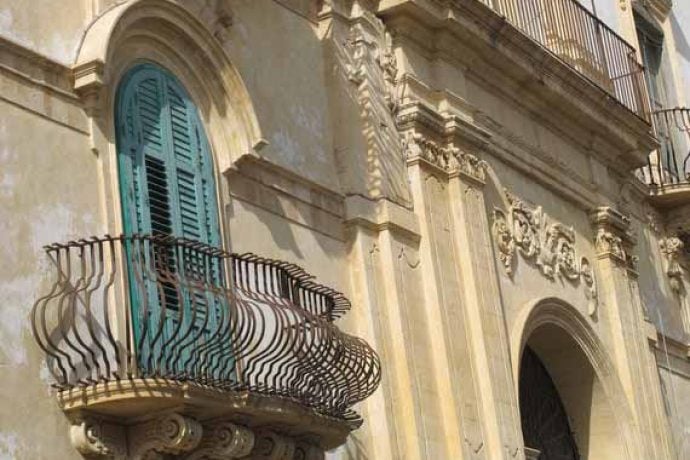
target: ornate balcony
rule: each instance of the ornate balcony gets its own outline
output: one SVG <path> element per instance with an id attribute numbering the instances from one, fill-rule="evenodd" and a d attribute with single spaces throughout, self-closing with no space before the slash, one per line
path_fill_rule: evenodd
<path id="1" fill-rule="evenodd" d="M 650 186 L 652 195 L 655 202 L 663 207 L 672 207 L 676 205 L 689 202 L 690 198 L 690 108 L 676 108 L 656 111 L 652 114 L 656 136 L 661 147 L 649 156 L 647 165 L 642 171 L 642 180 Z"/>
<path id="2" fill-rule="evenodd" d="M 605 24 L 575 0 L 478 0 L 504 17 L 515 27 L 553 53 L 574 69 L 612 96 L 631 111 L 650 123 L 649 108 L 642 64 L 637 61 L 635 49 Z"/>
<path id="3" fill-rule="evenodd" d="M 48 369 L 54 377 L 58 401 L 73 424 L 71 437 L 79 452 L 111 458 L 144 458 L 154 452 L 181 455 L 185 458 L 239 458 L 251 454 L 253 458 L 322 458 L 323 450 L 339 446 L 363 421 L 350 407 L 373 394 L 380 381 L 379 357 L 364 341 L 341 332 L 333 322 L 350 308 L 349 301 L 336 291 L 318 284 L 298 266 L 249 254 L 237 255 L 185 239 L 139 235 L 96 238 L 46 246 L 56 279 L 49 292 L 35 303 L 31 316 L 34 336 L 46 356 Z"/>

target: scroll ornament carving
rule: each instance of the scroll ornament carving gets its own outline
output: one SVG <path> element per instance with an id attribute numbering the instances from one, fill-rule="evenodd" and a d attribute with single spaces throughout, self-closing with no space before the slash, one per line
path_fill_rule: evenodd
<path id="1" fill-rule="evenodd" d="M 189 452 L 197 446 L 201 440 L 202 428 L 198 421 L 180 414 L 173 413 L 142 423 L 129 433 L 130 456 L 135 459 L 145 459 L 156 458 L 156 453 L 165 453 L 178 455 L 185 452 Z"/>
<path id="2" fill-rule="evenodd" d="M 72 444 L 78 452 L 88 458 L 98 457 L 109 458 L 119 460 L 127 457 L 125 428 L 118 426 L 104 423 L 98 420 L 92 419 L 86 419 L 78 422 L 70 427 L 70 437 Z"/>
<path id="3" fill-rule="evenodd" d="M 683 273 L 680 261 L 684 248 L 684 244 L 682 240 L 676 236 L 665 238 L 660 241 L 660 248 L 662 253 L 666 258 L 667 267 L 666 269 L 666 273 L 669 278 L 670 285 L 673 291 L 677 293 L 681 292 L 683 285 L 682 275 Z"/>
<path id="4" fill-rule="evenodd" d="M 291 438 L 267 429 L 254 430 L 227 420 L 217 420 L 202 424 L 193 418 L 177 413 L 171 413 L 154 419 L 127 426 L 92 418 L 78 420 L 70 428 L 70 436 L 73 446 L 86 458 L 99 458 L 117 460 L 158 460 L 172 456 L 189 460 L 214 460 L 244 458 L 271 460 L 324 460 L 324 450 L 318 446 L 304 441 L 298 443 Z"/>
<path id="5" fill-rule="evenodd" d="M 257 433 L 256 444 L 252 453 L 252 458 L 259 460 L 292 460 L 295 453 L 296 446 L 294 441 L 288 438 L 271 431 L 264 430 Z"/>
<path id="6" fill-rule="evenodd" d="M 476 179 L 483 182 L 486 180 L 486 172 L 488 168 L 488 164 L 474 155 L 464 152 L 457 148 L 452 146 L 445 146 L 427 138 L 420 133 L 410 132 L 403 139 L 403 152 L 406 159 L 420 158 L 433 165 L 449 173 L 455 171 L 459 171 Z"/>
<path id="7" fill-rule="evenodd" d="M 255 444 L 255 437 L 252 431 L 244 427 L 229 422 L 221 421 L 203 426 L 203 434 L 199 446 L 186 460 L 221 460 L 235 458 L 240 458 L 249 455 Z"/>
<path id="8" fill-rule="evenodd" d="M 547 217 L 541 207 L 533 207 L 528 205 L 518 197 L 506 191 L 506 197 L 510 207 L 507 213 L 500 209 L 494 209 L 493 215 L 492 232 L 500 261 L 509 276 L 513 275 L 516 258 L 515 253 L 519 252 L 527 260 L 531 260 L 545 277 L 552 280 L 557 277 L 564 278 L 573 283 L 581 283 L 586 289 L 586 295 L 589 301 L 589 314 L 595 314 L 597 303 L 597 287 L 593 268 L 589 260 L 585 257 L 578 259 L 575 248 L 576 239 L 574 229 L 557 222 L 547 224 Z"/>

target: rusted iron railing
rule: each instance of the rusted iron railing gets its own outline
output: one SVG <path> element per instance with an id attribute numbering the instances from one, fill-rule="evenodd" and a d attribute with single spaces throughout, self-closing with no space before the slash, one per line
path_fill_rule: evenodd
<path id="1" fill-rule="evenodd" d="M 32 326 L 36 340 L 47 356 L 47 363 L 59 390 L 124 379 L 147 378 L 189 382 L 227 391 L 246 391 L 287 398 L 327 415 L 343 418 L 353 423 L 361 421 L 349 407 L 373 394 L 380 381 L 379 357 L 365 341 L 341 332 L 332 321 L 349 308 L 349 301 L 334 290 L 317 284 L 297 266 L 248 254 L 237 255 L 185 239 L 136 235 L 85 239 L 47 246 L 46 251 L 55 269 L 55 280 L 49 292 L 35 303 L 32 312 Z"/>
<path id="2" fill-rule="evenodd" d="M 660 148 L 648 156 L 648 163 L 640 172 L 642 181 L 654 188 L 671 187 L 678 185 L 690 184 L 690 108 L 672 108 L 653 112 L 653 125 Z"/>
<path id="3" fill-rule="evenodd" d="M 649 107 L 644 77 L 644 67 L 638 62 L 635 49 L 605 24 L 575 0 L 479 0 L 505 18 L 515 27 L 550 51 L 608 93 L 630 110 L 650 123 Z"/>

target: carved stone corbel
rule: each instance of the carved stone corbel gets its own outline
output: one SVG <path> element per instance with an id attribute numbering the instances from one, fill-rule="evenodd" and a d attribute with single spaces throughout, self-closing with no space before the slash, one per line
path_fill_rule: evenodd
<path id="1" fill-rule="evenodd" d="M 293 460 L 325 460 L 325 454 L 323 449 L 314 445 L 304 443 L 300 443 L 296 446 L 294 455 Z"/>
<path id="2" fill-rule="evenodd" d="M 194 419 L 174 412 L 128 428 L 128 439 L 130 458 L 137 460 L 145 460 L 159 458 L 162 453 L 178 455 L 191 451 L 197 447 L 202 437 L 202 425 Z"/>
<path id="3" fill-rule="evenodd" d="M 108 423 L 92 418 L 85 418 L 70 426 L 70 440 L 75 449 L 86 458 L 107 458 L 117 460 L 123 460 L 127 458 L 127 451 L 126 432 L 123 426 Z"/>
<path id="4" fill-rule="evenodd" d="M 202 437 L 198 447 L 194 452 L 186 457 L 186 460 L 222 460 L 240 458 L 247 456 L 253 449 L 255 442 L 255 437 L 253 431 L 247 428 L 225 421 L 218 421 L 204 424 Z"/>
<path id="5" fill-rule="evenodd" d="M 670 285 L 673 292 L 678 293 L 682 292 L 683 285 L 682 268 L 680 262 L 684 248 L 684 244 L 682 240 L 676 236 L 672 236 L 660 240 L 660 249 L 666 260 L 666 273 L 669 279 Z"/>
<path id="6" fill-rule="evenodd" d="M 258 460 L 293 460 L 296 448 L 295 442 L 289 438 L 268 430 L 261 430 L 256 433 L 256 441 L 253 449 L 251 453 L 251 458 Z"/>

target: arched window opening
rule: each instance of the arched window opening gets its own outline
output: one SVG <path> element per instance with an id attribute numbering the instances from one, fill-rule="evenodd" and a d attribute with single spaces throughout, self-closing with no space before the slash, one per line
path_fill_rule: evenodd
<path id="1" fill-rule="evenodd" d="M 208 141 L 196 107 L 179 81 L 162 67 L 146 63 L 132 68 L 124 77 L 118 90 L 115 118 L 120 190 L 132 313 L 132 324 L 137 345 L 139 365 L 152 372 L 164 361 L 166 369 L 188 370 L 193 356 L 211 337 L 206 337 L 227 309 L 214 293 L 223 288 L 222 264 L 211 249 L 220 245 L 219 219 L 212 158 Z M 218 368 L 221 373 L 233 366 L 229 361 Z M 170 356 L 166 349 L 178 349 L 176 356 Z"/>

